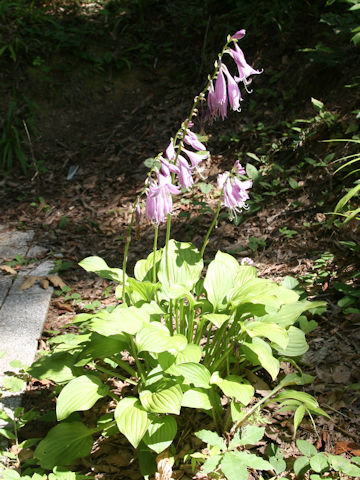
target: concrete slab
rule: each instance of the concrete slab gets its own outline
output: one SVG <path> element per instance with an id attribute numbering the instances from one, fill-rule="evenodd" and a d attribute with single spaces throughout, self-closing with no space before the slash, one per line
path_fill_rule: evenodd
<path id="1" fill-rule="evenodd" d="M 12 284 L 12 277 L 6 276 L 0 274 L 0 309 L 3 304 L 9 292 L 10 288 Z"/>
<path id="2" fill-rule="evenodd" d="M 44 290 L 37 281 L 31 288 L 25 290 L 21 290 L 21 287 L 25 280 L 25 276 L 46 276 L 50 274 L 55 265 L 55 263 L 51 261 L 45 261 L 38 265 L 38 266 L 22 270 L 19 274 L 11 288 L 10 294 L 15 295 L 20 295 L 24 293 L 28 293 L 32 294 L 41 295 L 44 291 Z M 51 287 L 48 288 L 52 291 Z"/>
<path id="3" fill-rule="evenodd" d="M 33 239 L 34 235 L 34 231 L 0 231 L 0 259 L 13 258 L 17 255 L 25 256 L 29 248 L 29 245 Z"/>

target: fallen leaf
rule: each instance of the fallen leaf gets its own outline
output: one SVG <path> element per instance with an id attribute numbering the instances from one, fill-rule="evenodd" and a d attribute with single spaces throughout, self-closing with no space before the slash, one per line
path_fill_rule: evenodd
<path id="1" fill-rule="evenodd" d="M 66 286 L 66 285 L 62 279 L 57 275 L 51 275 L 53 276 L 48 276 L 47 279 L 52 283 L 54 287 L 57 287 L 62 288 Z"/>
<path id="2" fill-rule="evenodd" d="M 35 283 L 41 279 L 42 279 L 42 277 L 32 276 L 26 276 L 24 281 L 19 288 L 21 290 L 25 290 L 31 288 Z"/>
<path id="3" fill-rule="evenodd" d="M 349 368 L 344 365 L 339 365 L 337 366 L 336 366 L 333 372 L 332 376 L 335 383 L 343 384 L 347 384 L 351 383 L 351 377 L 352 373 L 350 368 Z"/>
<path id="4" fill-rule="evenodd" d="M 360 445 L 350 441 L 340 441 L 336 443 L 335 448 L 335 452 L 338 456 L 339 455 L 343 453 L 350 453 L 355 456 L 360 456 Z"/>
<path id="5" fill-rule="evenodd" d="M 49 285 L 49 281 L 45 278 L 43 278 L 39 280 L 39 282 L 42 288 L 44 289 L 48 289 Z"/>
<path id="6" fill-rule="evenodd" d="M 0 267 L 0 271 L 1 270 L 12 275 L 13 275 L 17 274 L 17 271 L 13 268 L 11 266 L 5 265 L 1 265 Z"/>
<path id="7" fill-rule="evenodd" d="M 53 304 L 58 308 L 62 310 L 64 310 L 68 312 L 72 312 L 74 311 L 71 305 L 61 302 L 57 301 L 54 301 Z"/>

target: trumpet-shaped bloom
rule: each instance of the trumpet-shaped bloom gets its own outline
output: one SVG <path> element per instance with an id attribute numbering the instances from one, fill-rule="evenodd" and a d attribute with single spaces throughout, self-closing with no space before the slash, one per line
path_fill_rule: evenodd
<path id="1" fill-rule="evenodd" d="M 207 151 L 202 151 L 202 153 L 196 153 L 183 148 L 182 150 L 188 157 L 191 162 L 192 168 L 197 168 L 198 166 L 201 162 L 209 157 L 209 152 Z"/>
<path id="2" fill-rule="evenodd" d="M 240 102 L 242 99 L 239 87 L 238 87 L 237 83 L 231 75 L 227 67 L 223 63 L 222 67 L 222 71 L 223 70 L 227 78 L 227 87 L 228 97 L 231 109 L 235 111 L 239 111 L 240 109 Z"/>
<path id="3" fill-rule="evenodd" d="M 178 176 L 179 182 L 182 188 L 189 188 L 193 185 L 193 181 L 191 169 L 188 163 L 184 157 L 180 155 L 179 154 L 177 161 L 177 165 L 179 169 Z"/>
<path id="4" fill-rule="evenodd" d="M 244 54 L 240 48 L 236 43 L 235 46 L 235 50 L 230 49 L 228 53 L 232 56 L 235 62 L 238 69 L 239 77 L 234 77 L 236 82 L 242 81 L 247 84 L 246 79 L 250 76 L 254 74 L 261 74 L 263 70 L 256 70 L 252 67 L 246 62 Z"/>
<path id="5" fill-rule="evenodd" d="M 252 187 L 252 180 L 241 181 L 235 176 L 230 176 L 230 172 L 225 172 L 222 174 L 218 175 L 218 188 L 223 190 L 223 205 L 230 209 L 232 217 L 236 216 L 236 214 L 246 207 L 246 202 L 249 198 L 248 190 Z"/>
<path id="6" fill-rule="evenodd" d="M 188 129 L 184 138 L 185 143 L 186 143 L 196 150 L 198 151 L 201 150 L 206 150 L 206 148 L 198 139 L 195 133 Z"/>
<path id="7" fill-rule="evenodd" d="M 241 265 L 246 266 L 252 266 L 254 265 L 254 261 L 249 257 L 243 257 L 241 260 Z"/>
<path id="8" fill-rule="evenodd" d="M 178 170 L 179 171 L 177 166 L 169 162 L 168 160 L 162 157 L 160 158 L 161 162 L 161 168 L 160 170 L 162 175 L 166 176 L 164 177 L 168 177 L 170 176 L 170 172 L 178 174 Z"/>
<path id="9" fill-rule="evenodd" d="M 215 116 L 220 115 L 224 119 L 227 113 L 227 93 L 225 77 L 224 78 L 222 65 L 221 63 L 220 69 L 215 85 L 214 101 L 215 105 L 214 114 Z"/>
<path id="10" fill-rule="evenodd" d="M 174 147 L 173 140 L 172 138 L 166 150 L 166 156 L 170 161 L 174 159 L 176 155 L 175 149 Z"/>
<path id="11" fill-rule="evenodd" d="M 160 173 L 158 175 L 158 182 L 154 181 L 150 183 L 149 189 L 146 201 L 145 216 L 152 222 L 158 224 L 166 220 L 168 214 L 171 213 L 173 204 L 172 199 L 172 194 L 176 194 L 180 193 L 180 189 L 172 184 L 170 175 L 164 175 Z"/>
<path id="12" fill-rule="evenodd" d="M 245 175 L 246 173 L 246 171 L 244 167 L 240 164 L 239 160 L 238 159 L 235 163 L 234 168 L 236 169 L 237 173 L 241 175 Z"/>

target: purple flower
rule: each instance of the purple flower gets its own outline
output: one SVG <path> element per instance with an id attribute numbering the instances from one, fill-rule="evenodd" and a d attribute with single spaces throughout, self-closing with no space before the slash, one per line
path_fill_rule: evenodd
<path id="1" fill-rule="evenodd" d="M 235 50 L 230 49 L 228 53 L 232 56 L 236 64 L 238 69 L 239 77 L 234 77 L 236 82 L 242 81 L 247 84 L 246 79 L 250 76 L 254 74 L 261 74 L 263 70 L 255 70 L 254 68 L 247 64 L 243 53 L 239 46 L 235 43 Z"/>
<path id="2" fill-rule="evenodd" d="M 240 109 L 240 102 L 242 99 L 240 91 L 238 86 L 236 82 L 229 72 L 228 68 L 223 63 L 222 68 L 227 78 L 227 80 L 228 88 L 227 88 L 230 107 L 235 111 L 239 111 Z"/>
<path id="3" fill-rule="evenodd" d="M 177 194 L 181 192 L 178 187 L 172 185 L 170 175 L 163 175 L 159 172 L 158 177 L 158 182 L 154 181 L 150 182 L 149 190 L 146 201 L 145 216 L 152 222 L 158 224 L 166 220 L 167 215 L 172 212 L 172 194 Z"/>
<path id="4" fill-rule="evenodd" d="M 195 133 L 194 133 L 188 129 L 184 138 L 185 143 L 186 143 L 196 150 L 206 150 L 206 148 L 198 139 Z"/>
<path id="5" fill-rule="evenodd" d="M 201 151 L 204 153 L 196 153 L 183 148 L 182 151 L 187 155 L 191 162 L 192 166 L 192 168 L 197 168 L 198 166 L 201 162 L 209 157 L 209 152 L 205 151 Z"/>
<path id="6" fill-rule="evenodd" d="M 222 71 L 222 63 L 220 66 L 220 70 L 217 77 L 215 85 L 214 100 L 215 105 L 214 114 L 215 116 L 220 115 L 224 119 L 227 113 L 227 94 L 226 83 L 225 78 Z"/>
<path id="7" fill-rule="evenodd" d="M 173 173 L 178 173 L 178 168 L 176 165 L 172 164 L 167 160 L 162 157 L 160 158 L 161 162 L 161 167 L 160 171 L 163 176 L 168 177 L 170 176 L 170 172 Z"/>
<path id="8" fill-rule="evenodd" d="M 252 259 L 248 257 L 245 257 L 241 259 L 241 265 L 246 266 L 252 266 L 254 265 L 254 261 Z"/>
<path id="9" fill-rule="evenodd" d="M 208 108 L 210 116 L 216 116 L 217 104 L 215 92 L 214 87 L 212 79 L 210 82 L 208 96 Z"/>
<path id="10" fill-rule="evenodd" d="M 230 209 L 231 213 L 231 217 L 236 217 L 236 214 L 242 209 L 246 207 L 246 201 L 249 197 L 247 190 L 252 187 L 252 180 L 241 181 L 235 176 L 230 176 L 230 172 L 225 172 L 222 174 L 218 175 L 218 188 L 223 190 L 223 205 Z"/>
<path id="11" fill-rule="evenodd" d="M 236 169 L 237 173 L 241 175 L 245 175 L 246 173 L 246 171 L 244 167 L 240 164 L 239 160 L 238 159 L 235 163 L 234 168 Z"/>
<path id="12" fill-rule="evenodd" d="M 242 29 L 238 31 L 230 38 L 235 39 L 240 39 L 244 37 L 246 33 L 246 30 L 244 29 Z"/>
<path id="13" fill-rule="evenodd" d="M 166 156 L 170 161 L 174 159 L 176 155 L 176 153 L 174 147 L 173 140 L 172 138 L 166 150 Z"/>
<path id="14" fill-rule="evenodd" d="M 177 164 L 179 171 L 178 176 L 179 182 L 182 188 L 190 188 L 193 184 L 193 180 L 190 166 L 186 160 L 183 156 L 179 155 L 177 160 Z"/>

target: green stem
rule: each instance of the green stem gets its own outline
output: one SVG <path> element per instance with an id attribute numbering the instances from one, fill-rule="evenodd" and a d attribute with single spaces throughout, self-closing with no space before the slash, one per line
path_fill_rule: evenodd
<path id="1" fill-rule="evenodd" d="M 194 343 L 199 345 L 202 335 L 203 330 L 207 320 L 203 317 L 201 317 L 197 325 L 196 334 L 195 333 Z"/>
<path id="2" fill-rule="evenodd" d="M 125 377 L 121 375 L 117 372 L 103 367 L 98 366 L 100 365 L 95 365 L 95 368 L 99 371 L 103 373 L 104 373 L 110 377 L 114 377 L 119 378 L 124 381 L 129 383 L 133 385 L 137 385 L 137 383 L 132 380 Z"/>
<path id="3" fill-rule="evenodd" d="M 139 360 L 137 354 L 137 349 L 134 341 L 132 337 L 132 336 L 129 335 L 131 346 L 131 353 L 134 358 L 135 362 L 141 378 L 141 379 L 144 384 L 146 380 L 145 373 L 140 361 Z"/>
<path id="4" fill-rule="evenodd" d="M 235 425 L 234 432 L 239 428 L 241 424 L 243 424 L 245 420 L 251 416 L 260 406 L 268 400 L 280 390 L 285 387 L 283 386 L 285 385 L 279 385 L 273 389 L 268 395 L 264 397 L 258 402 L 249 410 L 246 413 L 241 419 L 237 421 Z"/>
<path id="5" fill-rule="evenodd" d="M 156 223 L 154 235 L 153 254 L 153 265 L 152 278 L 154 285 L 156 282 L 156 253 L 157 249 L 158 233 L 159 227 Z"/>
<path id="6" fill-rule="evenodd" d="M 125 295 L 126 271 L 128 254 L 128 253 L 131 240 L 132 231 L 135 219 L 136 209 L 139 201 L 139 197 L 137 197 L 137 198 L 133 205 L 130 223 L 128 228 L 127 230 L 125 246 L 124 250 L 123 267 L 122 289 L 122 300 L 124 304 L 126 300 Z"/>
<path id="7" fill-rule="evenodd" d="M 221 193 L 219 201 L 215 214 L 214 218 L 209 228 L 204 241 L 200 254 L 202 258 L 203 257 L 206 246 L 207 246 L 210 235 L 217 222 L 221 207 L 222 201 L 222 196 L 223 198 L 222 192 L 224 191 L 221 191 Z"/>
<path id="8" fill-rule="evenodd" d="M 168 250 L 170 238 L 171 228 L 171 216 L 172 215 L 168 214 L 167 219 L 166 237 L 165 246 L 165 260 L 166 273 L 169 284 L 170 284 L 169 264 L 168 259 Z"/>
<path id="9" fill-rule="evenodd" d="M 111 356 L 110 359 L 114 361 L 117 365 L 128 373 L 132 376 L 136 377 L 137 375 L 137 373 L 135 369 L 134 369 L 126 362 L 117 358 L 115 355 Z"/>
<path id="10" fill-rule="evenodd" d="M 193 308 L 190 308 L 189 311 L 188 318 L 189 318 L 187 330 L 187 339 L 189 343 L 191 343 L 193 339 L 194 335 L 194 312 Z"/>

